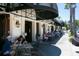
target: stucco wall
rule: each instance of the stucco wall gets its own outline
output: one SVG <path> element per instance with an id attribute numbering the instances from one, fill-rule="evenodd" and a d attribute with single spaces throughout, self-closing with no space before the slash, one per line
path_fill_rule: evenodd
<path id="1" fill-rule="evenodd" d="M 32 40 L 36 40 L 36 24 L 35 20 L 34 20 L 27 18 L 19 16 L 17 16 L 22 14 L 21 13 L 21 11 L 18 11 L 18 13 L 16 13 L 16 11 L 11 12 L 17 14 L 19 15 L 9 14 L 11 15 L 10 16 L 10 33 L 13 37 L 17 37 L 24 34 L 25 32 L 25 21 L 29 21 L 32 22 Z M 16 25 L 16 21 L 18 20 L 20 24 L 18 28 Z M 23 15 L 24 13 L 25 12 L 22 13 Z M 33 19 L 35 18 L 34 16 Z M 33 10 L 32 9 L 32 11 L 33 11 Z M 27 15 L 28 15 L 28 14 L 27 13 Z M 32 16 L 33 16 L 33 15 L 32 14 Z"/>
<path id="2" fill-rule="evenodd" d="M 11 14 L 10 15 L 10 34 L 13 36 L 19 36 L 24 33 L 24 26 L 25 22 L 24 24 L 25 20 L 24 19 L 19 16 L 18 16 Z M 19 27 L 17 27 L 16 22 L 18 20 L 20 24 Z"/>
<path id="3" fill-rule="evenodd" d="M 33 41 L 36 41 L 36 24 L 38 22 L 39 23 L 39 33 L 41 35 L 41 40 L 43 35 L 43 24 L 45 24 L 45 32 L 48 32 L 48 28 L 49 28 L 49 31 L 51 31 L 51 26 L 48 23 L 42 22 L 41 21 L 36 21 L 36 20 L 34 20 L 36 18 L 34 17 L 35 16 L 35 11 L 34 11 L 34 15 L 32 15 L 32 17 L 31 17 L 31 15 L 29 15 L 27 14 L 28 16 L 32 18 L 33 17 L 33 19 L 25 18 L 25 17 L 17 16 L 13 14 L 10 14 L 10 33 L 12 36 L 18 37 L 19 35 L 21 35 L 25 33 L 25 21 L 29 21 L 32 22 L 32 39 Z M 16 26 L 16 21 L 18 20 L 20 24 L 19 27 Z M 15 11 L 13 13 L 19 14 L 18 15 L 21 15 L 21 11 L 18 11 L 18 13 L 15 12 Z M 28 9 L 28 11 L 29 13 L 32 12 Z M 25 14 L 24 12 L 22 14 Z M 33 11 L 33 10 L 32 11 Z M 32 13 L 33 14 L 33 13 Z M 48 27 L 49 26 L 49 27 Z"/>
<path id="4" fill-rule="evenodd" d="M 32 23 L 32 40 L 35 41 L 36 41 L 36 22 L 34 20 Z"/>

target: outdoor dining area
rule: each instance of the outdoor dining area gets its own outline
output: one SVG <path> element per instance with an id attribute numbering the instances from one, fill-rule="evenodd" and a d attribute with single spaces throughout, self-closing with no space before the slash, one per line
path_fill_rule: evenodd
<path id="1" fill-rule="evenodd" d="M 52 45 L 51 47 L 51 44 L 56 44 L 60 39 L 63 35 L 64 33 L 60 31 L 56 31 L 49 33 L 45 33 L 44 38 L 42 40 L 39 35 L 38 38 L 36 42 L 32 42 L 33 49 L 32 52 L 33 53 L 32 56 L 44 56 L 53 55 L 51 56 L 56 55 L 54 56 L 60 55 L 61 51 L 58 47 Z M 57 49 L 57 51 L 54 51 L 54 49 Z M 55 53 L 54 54 L 54 52 L 55 52 Z"/>
<path id="2" fill-rule="evenodd" d="M 9 35 L 5 38 L 4 37 L 4 41 L 2 45 L 3 46 L 0 52 L 0 55 L 3 56 L 31 56 L 31 50 L 33 47 L 31 44 L 26 41 L 27 40 L 22 37 L 24 36 L 20 36 L 17 38 L 16 39 L 12 37 Z M 13 41 L 13 39 L 14 39 L 14 40 Z"/>
<path id="3" fill-rule="evenodd" d="M 41 54 L 42 52 L 39 52 L 40 49 L 42 48 L 40 48 L 42 45 L 46 45 L 46 44 L 49 45 L 50 41 L 52 44 L 53 42 L 56 43 L 57 41 L 56 40 L 60 40 L 56 38 L 61 38 L 63 34 L 63 32 L 60 31 L 54 31 L 50 33 L 49 31 L 47 34 L 45 33 L 44 38 L 41 41 L 40 36 L 38 36 L 37 41 L 34 42 L 33 40 L 32 42 L 29 43 L 27 40 L 27 39 L 24 38 L 22 35 L 16 38 L 11 37 L 9 34 L 6 38 L 4 38 L 4 43 L 3 44 L 2 50 L 0 51 L 0 54 L 1 56 L 37 56 L 38 55 L 38 56 L 43 54 Z M 45 43 L 47 43 L 45 44 Z M 55 42 L 54 41 L 55 41 Z"/>
<path id="4" fill-rule="evenodd" d="M 33 48 L 31 44 L 29 43 L 24 43 L 26 44 L 22 44 L 18 46 L 16 44 L 13 48 L 15 47 L 14 52 L 16 53 L 13 55 L 18 56 L 31 56 L 31 49 Z"/>

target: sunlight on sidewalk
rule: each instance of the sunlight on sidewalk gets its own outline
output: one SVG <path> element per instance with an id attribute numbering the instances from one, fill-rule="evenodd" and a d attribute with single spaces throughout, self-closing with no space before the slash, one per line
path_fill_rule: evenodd
<path id="1" fill-rule="evenodd" d="M 69 38 L 68 33 L 65 33 L 56 44 L 55 46 L 59 47 L 61 50 L 61 55 L 59 56 L 79 56 L 79 53 L 76 53 L 79 51 L 79 47 L 74 46 L 73 44 L 69 42 Z"/>

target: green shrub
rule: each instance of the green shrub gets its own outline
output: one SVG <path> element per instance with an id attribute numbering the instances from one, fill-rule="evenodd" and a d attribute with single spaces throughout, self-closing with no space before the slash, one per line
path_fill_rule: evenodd
<path id="1" fill-rule="evenodd" d="M 73 37 L 72 35 L 69 39 L 69 40 L 72 44 Z"/>
<path id="2" fill-rule="evenodd" d="M 69 32 L 69 37 L 73 36 L 73 33 Z"/>

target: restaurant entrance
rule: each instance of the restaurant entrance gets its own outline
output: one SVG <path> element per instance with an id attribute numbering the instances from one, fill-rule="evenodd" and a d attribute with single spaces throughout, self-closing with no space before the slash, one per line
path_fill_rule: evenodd
<path id="1" fill-rule="evenodd" d="M 32 42 L 32 22 L 28 21 L 25 21 L 25 33 L 27 33 L 27 34 L 26 38 L 27 42 Z"/>
<path id="2" fill-rule="evenodd" d="M 7 36 L 8 34 L 8 32 L 10 28 L 9 29 L 10 25 L 9 22 L 10 22 L 9 18 L 10 19 L 9 17 L 11 17 L 7 14 L 0 14 L 0 38 L 4 36 Z"/>

